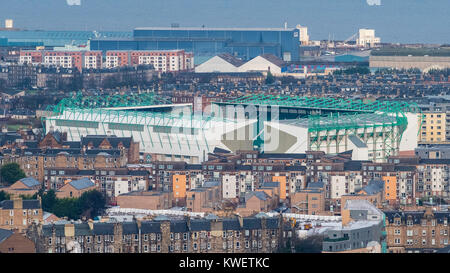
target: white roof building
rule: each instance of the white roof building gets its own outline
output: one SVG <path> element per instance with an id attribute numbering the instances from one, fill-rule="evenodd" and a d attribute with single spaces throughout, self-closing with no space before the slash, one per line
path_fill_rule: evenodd
<path id="1" fill-rule="evenodd" d="M 245 63 L 241 60 L 235 57 L 230 54 L 220 54 L 216 56 L 199 65 L 195 69 L 195 73 L 208 73 L 212 72 L 227 73 L 239 72 L 239 66 Z"/>
<path id="2" fill-rule="evenodd" d="M 270 70 L 270 72 L 274 75 L 282 74 L 281 73 L 282 68 L 287 64 L 284 61 L 277 57 L 271 54 L 265 54 L 256 57 L 249 61 L 239 67 L 239 72 L 266 72 Z"/>

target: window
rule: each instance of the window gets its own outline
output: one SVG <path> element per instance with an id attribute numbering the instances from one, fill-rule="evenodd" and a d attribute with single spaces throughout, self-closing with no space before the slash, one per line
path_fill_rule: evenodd
<path id="1" fill-rule="evenodd" d="M 198 246 L 197 243 L 194 243 L 193 245 L 193 249 L 196 250 L 197 250 Z"/>
<path id="2" fill-rule="evenodd" d="M 144 241 L 148 241 L 148 234 L 144 234 Z"/>
<path id="3" fill-rule="evenodd" d="M 236 249 L 240 249 L 240 242 L 238 242 L 240 241 L 236 242 Z"/>
<path id="4" fill-rule="evenodd" d="M 400 244 L 401 242 L 400 238 L 395 238 L 394 241 L 395 244 Z"/>

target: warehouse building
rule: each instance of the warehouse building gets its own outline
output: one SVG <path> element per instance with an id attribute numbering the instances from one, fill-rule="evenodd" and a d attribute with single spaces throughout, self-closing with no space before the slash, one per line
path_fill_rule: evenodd
<path id="1" fill-rule="evenodd" d="M 192 52 L 196 57 L 195 64 L 200 64 L 209 59 L 219 54 L 227 53 L 244 60 L 249 60 L 257 56 L 265 54 L 272 54 L 286 61 L 298 61 L 300 41 L 299 36 L 299 29 L 295 28 L 228 28 L 184 27 L 146 27 L 134 29 L 132 38 L 119 39 L 111 38 L 95 38 L 90 41 L 91 50 L 100 50 L 104 51 L 113 50 L 169 50 L 182 49 L 188 52 Z"/>

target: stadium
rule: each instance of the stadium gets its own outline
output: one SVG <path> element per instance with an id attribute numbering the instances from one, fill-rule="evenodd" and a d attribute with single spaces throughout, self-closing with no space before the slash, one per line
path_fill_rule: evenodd
<path id="1" fill-rule="evenodd" d="M 56 130 L 67 132 L 68 140 L 75 141 L 86 135 L 115 135 L 123 137 L 131 136 L 140 143 L 140 149 L 142 153 L 151 155 L 151 159 L 166 161 L 185 161 L 189 163 L 199 163 L 207 160 L 207 156 L 217 148 L 232 151 L 257 149 L 264 153 L 303 153 L 307 151 L 323 151 L 331 154 L 352 151 L 353 160 L 372 160 L 376 162 L 385 162 L 388 156 L 396 155 L 401 151 L 412 151 L 416 146 L 421 115 L 417 106 L 403 102 L 383 101 L 364 102 L 360 100 L 310 97 L 297 97 L 262 95 L 250 95 L 231 100 L 212 103 L 206 107 L 195 105 L 195 103 L 173 104 L 158 97 L 152 92 L 121 95 L 90 97 L 78 96 L 64 99 L 51 109 L 51 115 L 43 119 L 45 131 Z M 200 112 L 194 109 L 205 109 Z"/>

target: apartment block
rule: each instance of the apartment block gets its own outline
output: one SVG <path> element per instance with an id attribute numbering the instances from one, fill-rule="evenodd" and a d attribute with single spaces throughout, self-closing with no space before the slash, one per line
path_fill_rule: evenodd
<path id="1" fill-rule="evenodd" d="M 20 51 L 19 63 L 24 64 L 42 64 L 48 66 L 53 66 L 67 68 L 76 68 L 80 72 L 84 69 L 98 69 L 102 67 L 102 51 L 58 51 L 40 50 L 38 51 Z"/>
<path id="2" fill-rule="evenodd" d="M 281 219 L 276 217 L 270 218 L 247 217 L 219 218 L 215 217 L 176 219 L 170 219 L 166 217 L 162 217 L 149 220 L 126 222 L 87 222 L 59 223 L 44 225 L 35 224 L 27 230 L 27 236 L 36 242 L 37 253 L 169 253 L 268 253 L 277 251 L 279 246 Z"/>
<path id="3" fill-rule="evenodd" d="M 40 200 L 23 200 L 20 198 L 15 198 L 12 200 L 5 200 L 0 202 L 0 228 L 4 229 L 13 230 L 17 230 L 21 232 L 26 229 L 33 223 L 40 223 L 43 219 L 43 213 Z"/>
<path id="4" fill-rule="evenodd" d="M 125 66 L 148 65 L 153 65 L 156 71 L 165 72 L 172 72 L 192 70 L 194 68 L 193 57 L 193 53 L 187 53 L 183 50 L 145 50 L 141 51 L 106 51 L 106 60 L 105 67 L 110 68 Z"/>
<path id="5" fill-rule="evenodd" d="M 438 249 L 449 246 L 449 231 L 450 211 L 434 210 L 430 205 L 423 210 L 419 211 L 385 211 L 386 219 L 386 226 L 388 251 L 392 253 L 417 252 L 433 252 Z"/>

